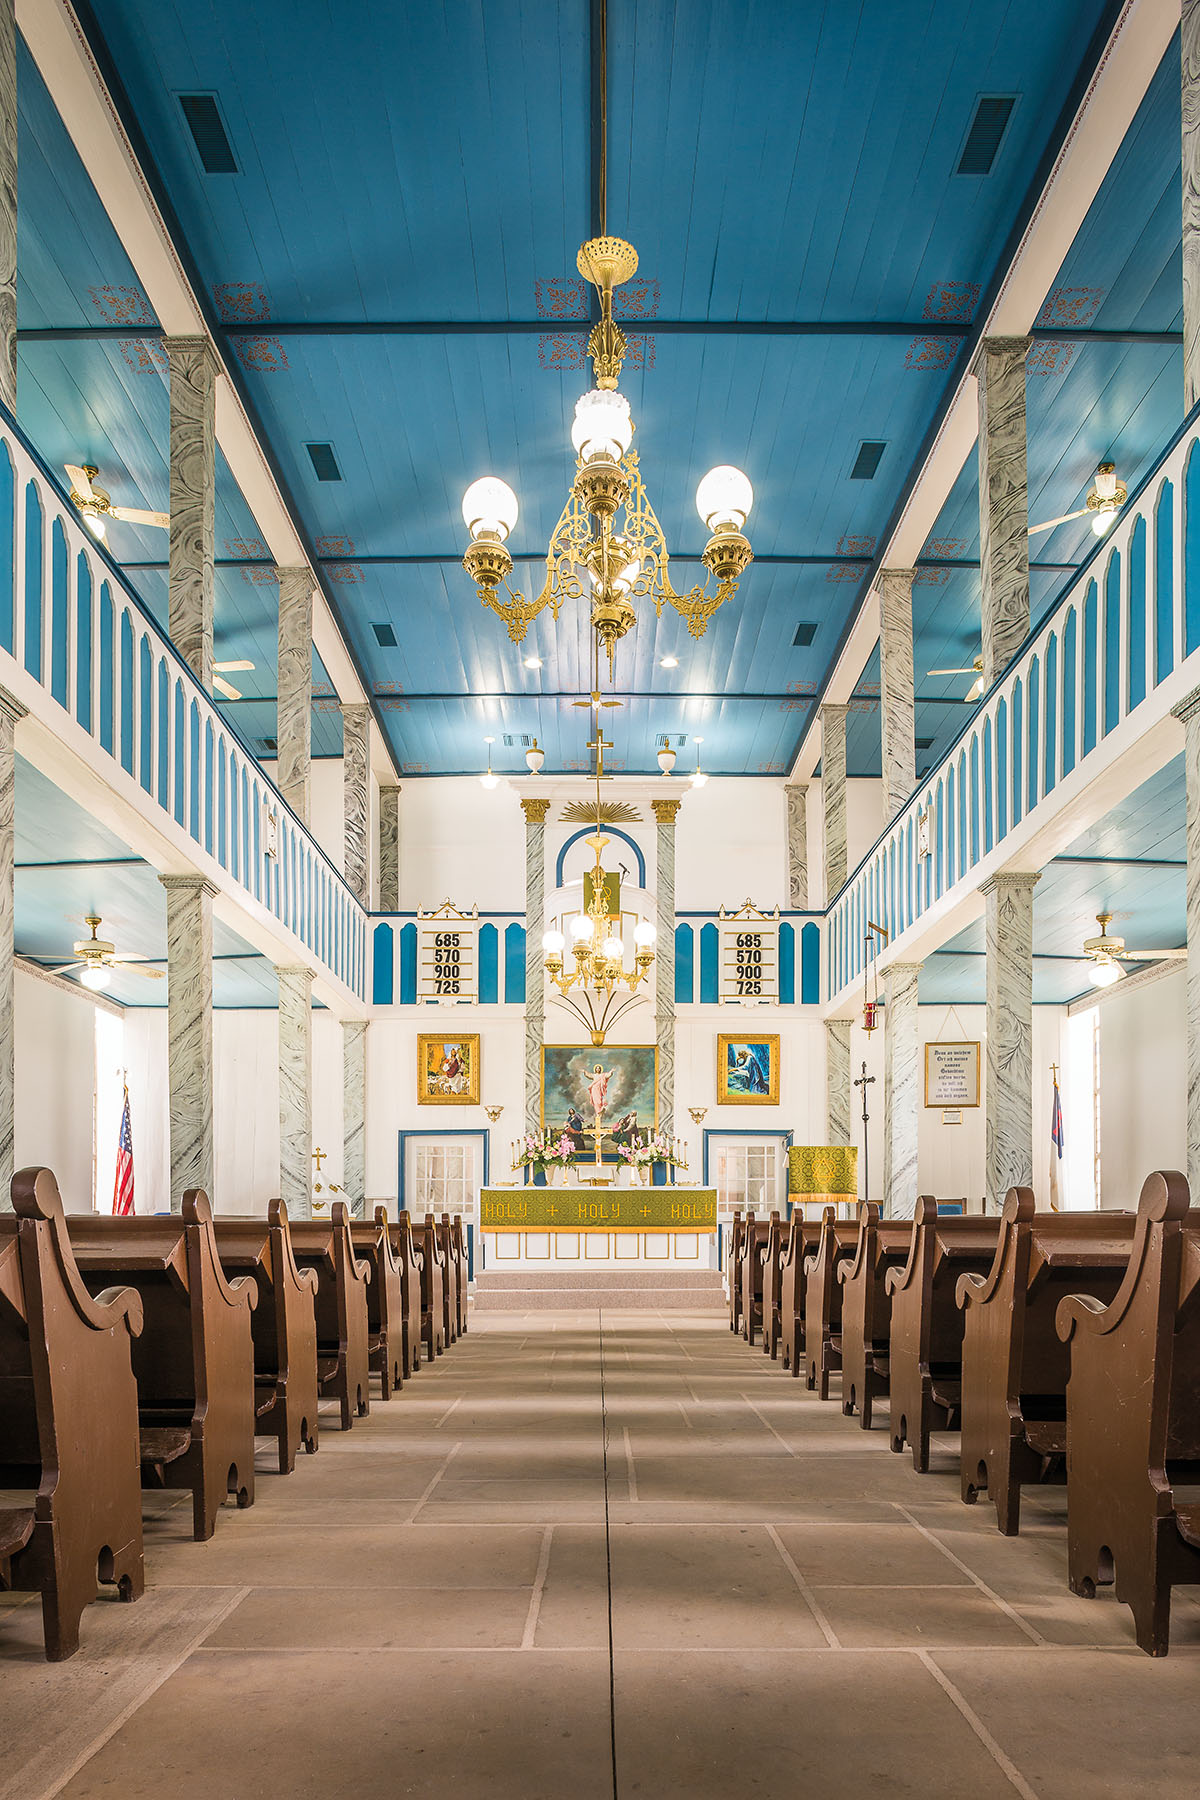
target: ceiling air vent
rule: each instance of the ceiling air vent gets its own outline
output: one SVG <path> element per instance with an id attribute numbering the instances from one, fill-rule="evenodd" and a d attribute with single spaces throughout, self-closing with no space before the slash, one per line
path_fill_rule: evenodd
<path id="1" fill-rule="evenodd" d="M 990 174 L 1015 103 L 1015 96 L 985 96 L 980 97 L 957 167 L 957 174 L 980 176 Z"/>
<path id="2" fill-rule="evenodd" d="M 657 735 L 655 742 L 655 749 L 659 750 L 668 747 L 668 738 L 670 741 L 670 747 L 677 750 L 685 747 L 689 740 L 685 734 L 673 733 Z"/>
<path id="3" fill-rule="evenodd" d="M 323 482 L 334 482 L 343 480 L 331 443 L 307 443 L 306 447 L 317 479 Z"/>
<path id="4" fill-rule="evenodd" d="M 504 747 L 527 749 L 533 746 L 534 738 L 528 734 L 505 734 L 502 739 Z"/>
<path id="5" fill-rule="evenodd" d="M 914 746 L 917 751 L 926 751 L 932 748 L 935 741 L 933 737 L 925 737 L 923 738 L 916 738 Z"/>
<path id="6" fill-rule="evenodd" d="M 372 623 L 371 628 L 376 638 L 378 645 L 383 648 L 392 648 L 397 647 L 397 639 L 393 627 L 388 623 Z"/>
<path id="7" fill-rule="evenodd" d="M 797 627 L 793 640 L 794 647 L 807 647 L 813 643 L 818 628 L 817 622 L 809 621 L 801 621 Z"/>
<path id="8" fill-rule="evenodd" d="M 850 479 L 869 480 L 874 478 L 881 458 L 886 446 L 886 442 L 876 441 L 863 441 L 860 445 L 857 457 L 850 473 Z"/>
<path id="9" fill-rule="evenodd" d="M 278 746 L 276 737 L 265 737 L 259 740 L 260 751 L 264 754 L 273 756 L 277 754 Z"/>
<path id="10" fill-rule="evenodd" d="M 239 172 L 237 163 L 214 94 L 180 94 L 179 101 L 185 121 L 191 133 L 203 169 L 209 174 L 235 174 Z"/>

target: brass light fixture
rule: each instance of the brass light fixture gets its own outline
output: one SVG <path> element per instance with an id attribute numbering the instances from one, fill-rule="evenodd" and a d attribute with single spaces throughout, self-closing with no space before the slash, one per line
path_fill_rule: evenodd
<path id="1" fill-rule="evenodd" d="M 511 641 L 521 643 L 531 621 L 548 605 L 556 621 L 564 602 L 590 596 L 590 620 L 607 654 L 611 679 L 615 646 L 636 622 L 635 599 L 650 598 L 659 617 L 667 602 L 681 614 L 692 637 L 701 638 L 715 610 L 733 596 L 753 553 L 743 530 L 754 499 L 750 481 L 730 465 L 712 468 L 699 482 L 695 504 L 710 534 L 702 555 L 707 578 L 681 595 L 672 584 L 663 532 L 643 485 L 638 456 L 631 448 L 634 426 L 628 401 L 619 391 L 619 378 L 629 343 L 613 315 L 613 293 L 638 270 L 638 253 L 629 242 L 606 234 L 606 54 L 601 53 L 600 235 L 585 242 L 577 253 L 577 270 L 598 291 L 600 315 L 587 342 L 596 384 L 577 402 L 571 437 L 577 456 L 574 483 L 550 541 L 542 592 L 532 601 L 508 584 L 514 563 L 505 543 L 518 518 L 518 499 L 505 482 L 488 475 L 470 484 L 464 497 L 463 516 L 472 540 L 462 561 L 482 603 L 505 620 Z M 606 35 L 605 6 L 601 0 L 601 34 Z"/>
<path id="2" fill-rule="evenodd" d="M 598 829 L 588 841 L 595 855 L 594 866 L 585 884 L 585 909 L 569 920 L 572 966 L 566 966 L 566 935 L 556 928 L 544 933 L 542 943 L 546 976 L 558 992 L 553 996 L 568 1008 L 588 1031 L 594 1047 L 604 1046 L 607 1031 L 637 1002 L 637 992 L 654 962 L 655 927 L 648 921 L 640 921 L 635 930 L 635 956 L 633 969 L 625 969 L 620 910 L 620 876 L 604 870 L 601 856 L 610 840 Z M 587 747 L 596 753 L 595 789 L 595 817 L 601 817 L 600 783 L 604 776 L 604 751 L 612 747 L 598 727 L 596 737 Z"/>

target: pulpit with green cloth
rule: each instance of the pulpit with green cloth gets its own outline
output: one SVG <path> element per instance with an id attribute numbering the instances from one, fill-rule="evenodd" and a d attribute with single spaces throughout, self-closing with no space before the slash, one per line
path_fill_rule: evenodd
<path id="1" fill-rule="evenodd" d="M 858 1199 L 857 1148 L 849 1146 L 793 1146 L 789 1150 L 788 1200 L 791 1207 L 813 1208 L 832 1204 L 852 1217 Z"/>

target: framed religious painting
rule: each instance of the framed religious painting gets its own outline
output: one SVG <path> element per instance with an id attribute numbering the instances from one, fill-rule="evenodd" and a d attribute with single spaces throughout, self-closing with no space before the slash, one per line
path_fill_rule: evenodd
<path id="1" fill-rule="evenodd" d="M 717 1051 L 717 1100 L 719 1105 L 748 1104 L 779 1105 L 780 1035 L 759 1033 L 753 1035 L 719 1034 Z"/>
<path id="2" fill-rule="evenodd" d="M 418 1034 L 418 1105 L 478 1105 L 480 1100 L 480 1038 L 478 1034 Z"/>
<path id="3" fill-rule="evenodd" d="M 657 1051 L 654 1045 L 606 1046 L 602 1049 L 544 1045 L 542 1055 L 541 1123 L 557 1135 L 565 1133 L 571 1138 L 576 1158 L 595 1159 L 597 1127 L 600 1134 L 600 1158 L 615 1156 L 618 1147 L 655 1132 L 657 1125 Z"/>

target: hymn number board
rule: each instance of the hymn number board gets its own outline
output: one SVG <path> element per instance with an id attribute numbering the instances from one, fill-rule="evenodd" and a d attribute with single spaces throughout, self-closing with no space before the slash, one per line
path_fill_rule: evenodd
<path id="1" fill-rule="evenodd" d="M 417 998 L 421 1002 L 452 1004 L 476 1004 L 479 998 L 478 973 L 478 911 L 467 914 L 460 913 L 447 901 L 432 912 L 418 912 Z"/>
<path id="2" fill-rule="evenodd" d="M 722 910 L 718 920 L 719 942 L 719 1001 L 723 1004 L 777 1004 L 779 1000 L 779 910 L 772 915 L 761 913 L 748 900 L 737 913 L 727 914 Z"/>

